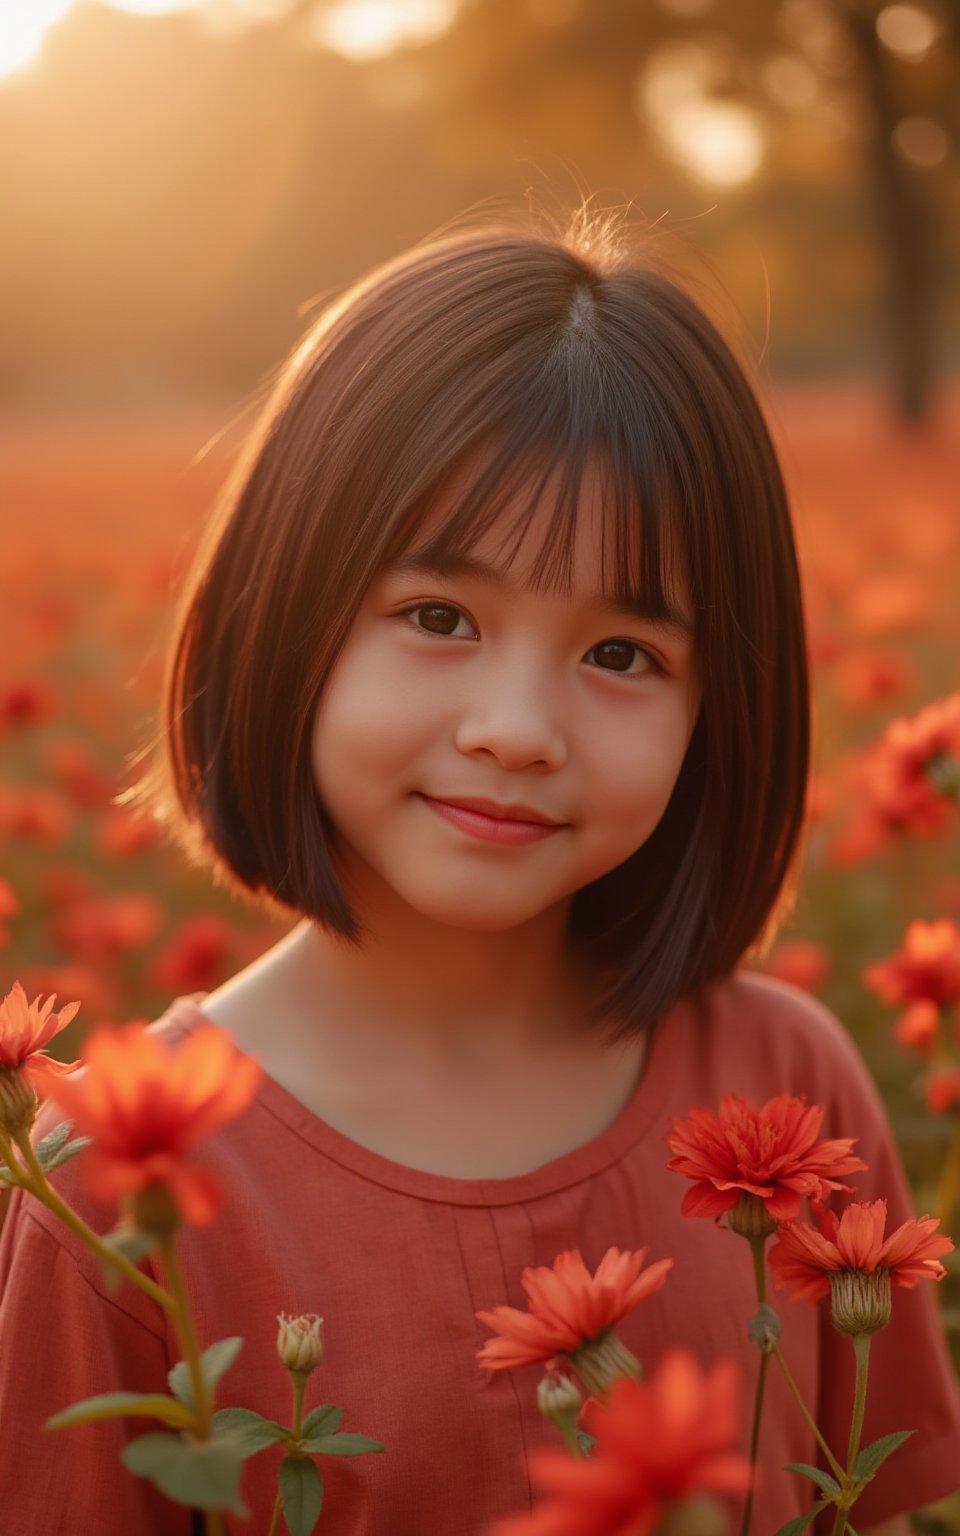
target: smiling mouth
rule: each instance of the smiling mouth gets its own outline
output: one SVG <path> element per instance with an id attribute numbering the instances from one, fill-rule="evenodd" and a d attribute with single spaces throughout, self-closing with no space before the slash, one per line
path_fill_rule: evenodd
<path id="1" fill-rule="evenodd" d="M 422 794 L 418 797 L 438 816 L 450 825 L 479 840 L 505 846 L 520 846 L 543 840 L 560 831 L 567 824 L 549 821 L 541 816 L 539 812 L 516 806 L 499 806 L 494 802 L 477 800 L 465 801 L 447 801 Z"/>

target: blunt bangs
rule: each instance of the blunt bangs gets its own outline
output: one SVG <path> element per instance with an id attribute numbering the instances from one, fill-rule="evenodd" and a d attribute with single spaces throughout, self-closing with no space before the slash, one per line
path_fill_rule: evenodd
<path id="1" fill-rule="evenodd" d="M 505 564 L 515 559 L 532 516 L 546 496 L 553 515 L 531 568 L 534 584 L 563 591 L 570 586 L 585 473 L 597 471 L 602 494 L 600 565 L 608 594 L 669 620 L 682 585 L 690 613 L 703 703 L 673 796 L 653 835 L 628 861 L 574 896 L 572 930 L 609 984 L 596 1016 L 617 1017 L 621 1035 L 652 1025 L 680 998 L 728 973 L 771 924 L 793 866 L 803 816 L 809 751 L 808 682 L 800 588 L 785 492 L 769 433 L 744 372 L 708 317 L 676 282 L 603 228 L 582 223 L 577 235 L 557 239 L 510 227 L 482 226 L 426 243 L 374 272 L 324 313 L 286 364 L 207 533 L 184 591 L 167 665 L 157 757 L 123 800 L 146 805 L 193 862 L 248 899 L 306 917 L 356 942 L 362 938 L 336 873 L 336 834 L 315 791 L 310 750 L 315 709 L 364 596 L 380 571 L 412 555 L 445 560 L 468 555 L 493 530 Z"/>
<path id="2" fill-rule="evenodd" d="M 687 569 L 685 550 L 678 550 L 672 489 L 649 483 L 643 466 L 627 466 L 623 458 L 613 462 L 601 439 L 593 445 L 571 445 L 560 440 L 537 461 L 504 442 L 476 455 L 476 464 L 458 471 L 434 502 L 411 512 L 385 556 L 384 567 L 410 559 L 442 567 L 472 555 L 478 543 L 491 531 L 501 533 L 494 549 L 497 561 L 507 570 L 514 564 L 536 512 L 545 501 L 551 510 L 541 542 L 530 563 L 529 580 L 533 589 L 570 593 L 582 504 L 581 489 L 589 468 L 599 471 L 602 507 L 600 565 L 602 594 L 629 607 L 638 604 L 653 618 L 667 621 L 677 616 L 677 574 Z"/>

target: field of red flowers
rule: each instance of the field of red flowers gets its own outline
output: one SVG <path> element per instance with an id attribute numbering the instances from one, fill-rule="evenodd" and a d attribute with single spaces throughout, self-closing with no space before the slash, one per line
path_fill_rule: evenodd
<path id="1" fill-rule="evenodd" d="M 226 409 L 221 414 L 154 421 L 7 421 L 0 437 L 0 994 L 18 977 L 30 996 L 55 992 L 61 1004 L 79 1000 L 79 1016 L 55 1041 L 54 1054 L 71 1060 L 92 1025 L 156 1017 L 177 994 L 209 989 L 275 941 L 291 920 L 232 900 L 163 844 L 155 828 L 111 802 L 136 773 L 136 754 L 151 738 L 176 589 L 238 438 Z M 842 385 L 780 392 L 767 402 L 792 494 L 803 569 L 816 681 L 816 766 L 802 884 L 795 911 L 771 952 L 756 962 L 822 996 L 851 1030 L 872 1067 L 896 1127 L 919 1211 L 936 1210 L 960 1093 L 960 1011 L 931 1060 L 930 1002 L 949 1010 L 960 998 L 960 786 L 914 814 L 877 814 L 877 764 L 870 752 L 892 722 L 960 691 L 960 387 L 944 390 L 928 423 L 912 429 L 899 425 L 879 395 Z M 943 997 L 864 972 L 903 947 L 908 926 L 920 920 L 937 928 L 913 929 L 913 961 L 943 981 Z M 939 1291 L 955 1346 L 960 1344 L 960 1278 L 955 1268 Z M 936 1102 L 927 1083 L 934 1066 L 943 1084 Z"/>

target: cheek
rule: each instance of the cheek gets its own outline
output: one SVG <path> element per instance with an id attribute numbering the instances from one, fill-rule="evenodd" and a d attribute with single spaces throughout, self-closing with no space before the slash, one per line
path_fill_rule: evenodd
<path id="1" fill-rule="evenodd" d="M 398 678 L 362 645 L 344 652 L 328 680 L 314 718 L 311 749 L 315 780 L 322 799 L 347 793 L 356 796 L 366 776 L 372 771 L 383 777 L 408 760 L 419 728 L 418 713 L 410 708 L 409 687 L 405 690 Z"/>
<path id="2" fill-rule="evenodd" d="M 625 717 L 591 741 L 591 798 L 608 822 L 637 830 L 650 829 L 651 817 L 658 819 L 669 799 L 680 771 L 692 730 L 686 707 L 674 707 L 645 712 L 639 722 L 636 717 Z"/>

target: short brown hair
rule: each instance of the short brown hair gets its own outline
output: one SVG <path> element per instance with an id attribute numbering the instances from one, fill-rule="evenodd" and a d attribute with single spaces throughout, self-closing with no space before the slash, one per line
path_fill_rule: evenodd
<path id="1" fill-rule="evenodd" d="M 312 719 L 322 690 L 372 577 L 409 546 L 438 493 L 465 464 L 482 464 L 444 523 L 439 542 L 449 550 L 466 549 L 537 470 L 561 470 L 562 486 L 541 564 L 543 580 L 564 581 L 576 526 L 578 486 L 588 455 L 602 458 L 608 481 L 614 583 L 664 605 L 668 549 L 680 554 L 693 606 L 702 707 L 672 798 L 656 830 L 634 856 L 574 897 L 572 927 L 611 981 L 603 1006 L 627 1033 L 660 1018 L 679 997 L 730 972 L 768 925 L 794 860 L 803 815 L 809 750 L 808 674 L 797 563 L 782 477 L 765 423 L 745 373 L 711 321 L 679 284 L 618 237 L 581 220 L 577 235 L 560 237 L 502 224 L 468 227 L 427 242 L 381 267 L 327 308 L 289 358 L 212 521 L 185 587 L 167 663 L 158 758 L 126 796 L 149 806 L 193 862 L 211 868 L 217 880 L 356 939 L 359 934 L 331 860 L 336 835 L 315 790 L 310 751 Z"/>

